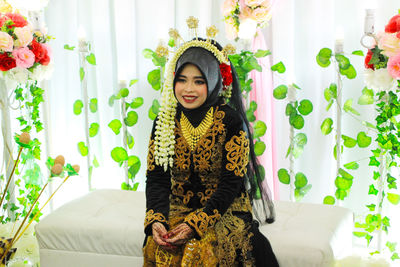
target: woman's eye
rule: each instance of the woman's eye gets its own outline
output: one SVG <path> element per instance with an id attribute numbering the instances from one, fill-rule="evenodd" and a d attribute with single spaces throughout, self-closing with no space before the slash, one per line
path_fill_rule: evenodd
<path id="1" fill-rule="evenodd" d="M 175 81 L 180 82 L 185 82 L 185 79 L 181 78 L 179 78 Z"/>
<path id="2" fill-rule="evenodd" d="M 201 85 L 205 84 L 205 81 L 201 80 L 196 80 L 195 83 L 199 85 Z"/>

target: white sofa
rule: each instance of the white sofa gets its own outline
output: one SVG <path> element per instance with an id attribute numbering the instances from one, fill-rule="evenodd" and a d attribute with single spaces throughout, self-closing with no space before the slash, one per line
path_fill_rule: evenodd
<path id="1" fill-rule="evenodd" d="M 142 266 L 142 246 L 144 237 L 143 226 L 145 211 L 145 199 L 144 192 L 135 192 L 109 189 L 111 190 L 98 190 L 90 193 L 85 196 L 67 203 L 44 218 L 35 226 L 40 249 L 41 267 L 123 267 Z M 349 210 L 341 207 L 302 203 L 296 203 L 275 201 L 277 219 L 275 223 L 261 226 L 261 231 L 267 236 L 270 241 L 281 267 L 320 267 L 331 266 L 335 258 L 340 258 L 351 254 L 353 215 Z"/>

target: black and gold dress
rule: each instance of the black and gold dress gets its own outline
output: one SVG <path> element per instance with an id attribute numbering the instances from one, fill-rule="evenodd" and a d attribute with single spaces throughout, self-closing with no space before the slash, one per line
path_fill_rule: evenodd
<path id="1" fill-rule="evenodd" d="M 182 111 L 177 110 L 175 134 L 176 141 L 173 167 L 164 172 L 163 168 L 155 164 L 154 157 L 154 126 L 153 128 L 149 146 L 146 189 L 147 204 L 145 223 L 144 266 L 256 266 L 256 253 L 267 260 L 270 253 L 276 261 L 268 241 L 260 241 L 260 236 L 266 240 L 260 233 L 252 215 L 252 207 L 245 186 L 244 177 L 248 166 L 249 140 L 243 126 L 243 122 L 237 112 L 227 105 L 219 103 L 209 108 L 200 124 L 195 129 Z M 162 222 L 168 230 L 183 222 L 187 223 L 195 232 L 195 237 L 174 252 L 169 252 L 156 245 L 152 238 L 152 222 Z M 189 135 L 197 129 L 201 132 L 197 136 Z M 265 266 L 277 266 L 266 264 Z"/>

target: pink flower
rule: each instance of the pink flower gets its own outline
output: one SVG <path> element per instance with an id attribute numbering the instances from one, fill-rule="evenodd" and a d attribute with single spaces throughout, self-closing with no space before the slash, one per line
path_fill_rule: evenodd
<path id="1" fill-rule="evenodd" d="M 236 8 L 236 0 L 225 0 L 223 4 L 222 9 L 223 16 L 227 16 L 231 14 Z"/>
<path id="2" fill-rule="evenodd" d="M 265 7 L 261 7 L 254 9 L 252 15 L 253 19 L 260 23 L 267 21 L 271 18 L 271 14 L 269 8 Z"/>
<path id="3" fill-rule="evenodd" d="M 251 19 L 253 19 L 253 11 L 250 7 L 246 6 L 242 8 L 240 13 L 239 16 L 240 20 Z"/>
<path id="4" fill-rule="evenodd" d="M 390 57 L 397 55 L 400 51 L 400 39 L 395 36 L 397 35 L 390 33 L 383 32 L 378 34 L 379 41 L 378 42 L 378 47 L 384 51 L 381 53 L 387 56 Z"/>
<path id="5" fill-rule="evenodd" d="M 22 48 L 15 49 L 12 53 L 13 57 L 15 58 L 17 67 L 25 68 L 29 68 L 34 65 L 35 60 L 35 56 L 33 52 L 28 49 L 30 48 L 26 47 L 22 47 Z"/>
<path id="6" fill-rule="evenodd" d="M 245 0 L 245 4 L 248 6 L 253 7 L 253 8 L 259 6 L 264 2 L 266 1 L 264 0 Z"/>
<path id="7" fill-rule="evenodd" d="M 387 68 L 390 75 L 395 79 L 400 79 L 400 53 L 396 55 L 389 58 L 387 65 Z"/>
<path id="8" fill-rule="evenodd" d="M 47 44 L 49 43 L 43 43 L 41 44 L 43 48 L 44 47 L 47 51 L 47 54 L 51 59 L 52 55 L 52 50 L 50 45 Z"/>
<path id="9" fill-rule="evenodd" d="M 11 52 L 13 49 L 13 39 L 8 33 L 4 32 L 0 32 L 0 50 L 7 52 Z"/>

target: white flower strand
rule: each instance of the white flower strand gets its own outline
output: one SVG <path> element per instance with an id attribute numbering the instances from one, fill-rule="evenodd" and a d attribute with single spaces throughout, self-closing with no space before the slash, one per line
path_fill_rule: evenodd
<path id="1" fill-rule="evenodd" d="M 176 64 L 181 55 L 189 48 L 194 47 L 201 47 L 211 52 L 217 59 L 221 63 L 229 64 L 229 61 L 223 52 L 216 47 L 209 41 L 202 41 L 197 39 L 185 43 L 180 47 L 177 50 L 174 56 L 170 60 L 166 73 L 166 78 L 162 94 L 160 110 L 156 124 L 155 137 L 155 148 L 154 155 L 156 164 L 163 167 L 166 172 L 169 166 L 173 167 L 173 159 L 175 144 L 175 135 L 174 131 L 175 127 L 175 120 L 177 101 L 174 95 L 173 88 L 174 71 L 175 71 Z"/>

